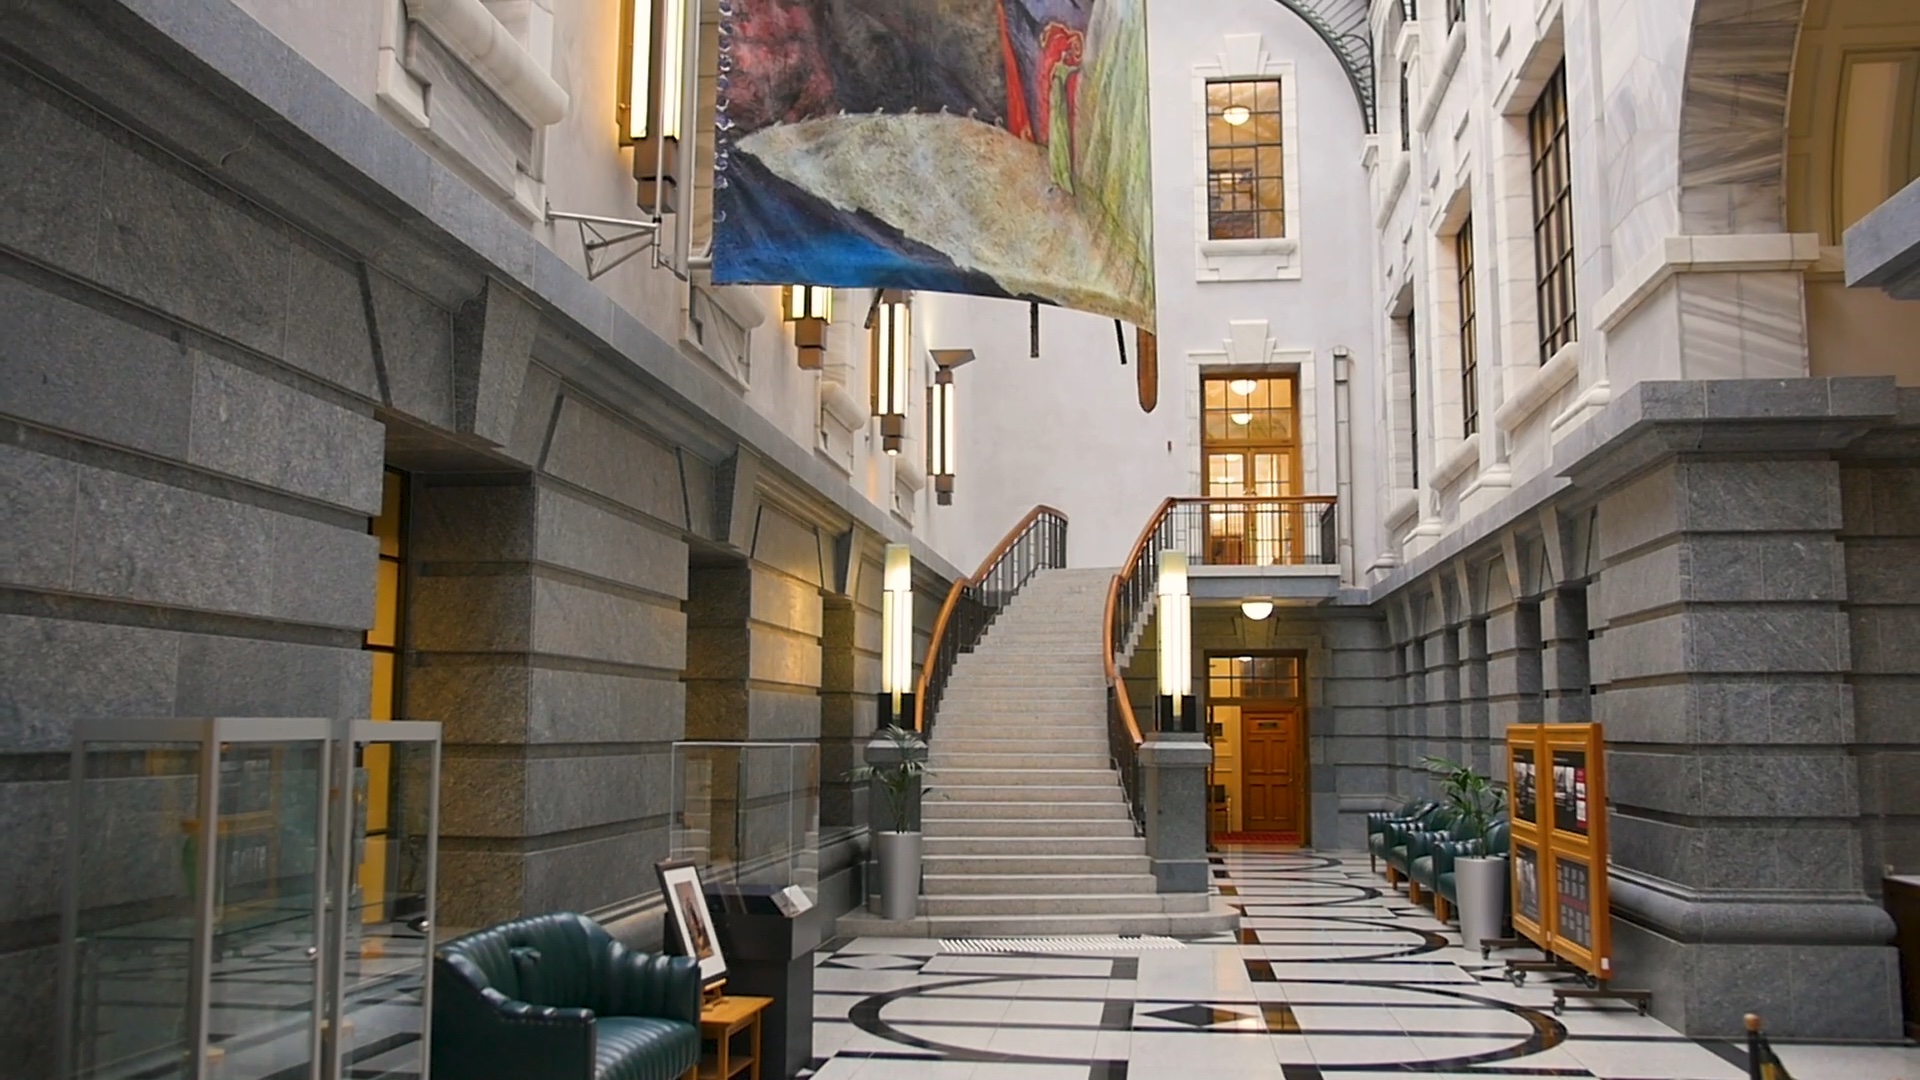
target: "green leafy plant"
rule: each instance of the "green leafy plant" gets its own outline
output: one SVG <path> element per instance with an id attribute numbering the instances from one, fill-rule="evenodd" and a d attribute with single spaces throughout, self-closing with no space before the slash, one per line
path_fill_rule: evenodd
<path id="1" fill-rule="evenodd" d="M 1442 789 L 1448 802 L 1460 816 L 1473 837 L 1484 837 L 1492 821 L 1506 806 L 1506 792 L 1491 779 L 1469 766 L 1442 758 L 1429 756 L 1422 761 L 1430 773 L 1441 780 Z"/>
<path id="2" fill-rule="evenodd" d="M 846 778 L 858 781 L 877 781 L 887 800 L 896 832 L 915 832 L 915 811 L 919 802 L 913 796 L 917 794 L 923 797 L 934 790 L 925 783 L 932 773 L 926 763 L 928 745 L 917 732 L 902 728 L 887 727 L 883 729 L 899 759 L 883 765 L 863 765 L 848 771 Z"/>

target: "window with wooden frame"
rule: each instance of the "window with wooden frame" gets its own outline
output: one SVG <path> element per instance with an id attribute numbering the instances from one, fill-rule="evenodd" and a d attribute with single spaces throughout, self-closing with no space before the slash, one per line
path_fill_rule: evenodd
<path id="1" fill-rule="evenodd" d="M 1559 350 L 1576 339 L 1575 272 L 1570 160 L 1565 67 L 1563 63 L 1552 75 L 1528 116 L 1534 222 L 1533 228 L 1536 263 L 1536 287 L 1540 362 L 1544 364 Z"/>
<path id="2" fill-rule="evenodd" d="M 1249 499 L 1246 503 L 1209 504 L 1206 560 L 1209 565 L 1288 565 L 1298 562 L 1305 552 L 1305 509 L 1277 501 L 1300 493 L 1302 472 L 1297 383 L 1291 374 L 1246 374 L 1207 376 L 1202 380 L 1202 446 L 1204 494 L 1217 499 Z"/>
<path id="3" fill-rule="evenodd" d="M 1282 99 L 1280 79 L 1269 78 L 1209 82 L 1206 87 L 1208 235 L 1213 240 L 1284 238 L 1286 234 Z"/>
<path id="4" fill-rule="evenodd" d="M 1473 221 L 1470 214 L 1463 222 L 1454 240 L 1460 322 L 1460 368 L 1462 395 L 1463 434 L 1469 436 L 1478 432 L 1479 402 L 1477 379 L 1477 305 L 1474 275 Z"/>

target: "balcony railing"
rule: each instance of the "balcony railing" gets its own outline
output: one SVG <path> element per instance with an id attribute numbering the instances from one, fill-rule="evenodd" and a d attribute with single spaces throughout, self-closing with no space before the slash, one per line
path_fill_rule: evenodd
<path id="1" fill-rule="evenodd" d="M 1110 753 L 1123 782 L 1138 828 L 1143 822 L 1138 773 L 1138 753 L 1144 739 L 1119 667 L 1122 653 L 1130 646 L 1157 588 L 1161 552 L 1184 551 L 1191 566 L 1283 567 L 1298 566 L 1334 566 L 1337 562 L 1337 500 L 1331 496 L 1306 497 L 1172 498 L 1165 500 L 1146 525 L 1110 587 L 1104 622 L 1102 652 L 1108 684 Z"/>
<path id="2" fill-rule="evenodd" d="M 1042 504 L 1029 512 L 1001 541 L 972 576 L 953 583 L 933 628 L 915 694 L 915 729 L 929 738 L 945 688 L 959 657 L 977 647 L 995 618 L 1038 571 L 1066 566 L 1067 515 Z"/>

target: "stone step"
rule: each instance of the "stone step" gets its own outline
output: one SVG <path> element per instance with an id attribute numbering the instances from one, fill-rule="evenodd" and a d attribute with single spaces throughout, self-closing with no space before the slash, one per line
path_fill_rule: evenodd
<path id="1" fill-rule="evenodd" d="M 964 711 L 999 712 L 1018 711 L 1055 714 L 1093 709 L 1105 710 L 1106 696 L 1104 683 L 1101 687 L 1086 687 L 1065 691 L 1054 689 L 965 686 L 950 687 L 939 703 L 936 715 Z"/>
<path id="2" fill-rule="evenodd" d="M 929 752 L 929 765 L 939 769 L 1082 769 L 1110 770 L 1110 755 L 1099 752 L 1077 753 L 1054 753 L 1016 752 L 994 753 L 970 752 L 948 752 L 937 742 Z"/>
<path id="3" fill-rule="evenodd" d="M 1027 801 L 1013 799 L 979 800 L 956 793 L 943 792 L 937 788 L 924 804 L 924 815 L 930 832 L 935 821 L 977 818 L 1076 819 L 1130 820 L 1128 807 L 1118 796 L 1117 786 L 1112 800 L 1064 802 L 1056 801 L 1034 801 L 1034 797 L 1047 794 L 1026 789 L 1016 789 Z M 956 830 L 941 830 L 950 836 Z"/>
<path id="4" fill-rule="evenodd" d="M 966 877 L 987 880 L 1039 877 L 1081 879 L 1116 877 L 1151 880 L 1151 867 L 1145 854 L 1042 853 L 1037 854 L 995 853 L 926 854 L 923 867 L 930 883 L 934 877 Z M 1088 884 L 1084 891 L 1135 892 L 1131 886 L 1106 890 Z M 1015 893 L 1018 889 L 1008 888 L 998 891 Z M 969 888 L 954 891 L 977 891 Z"/>
<path id="5" fill-rule="evenodd" d="M 1094 802 L 1121 802 L 1122 792 L 1119 783 L 1110 781 L 1096 784 L 1056 785 L 1034 785 L 995 783 L 958 783 L 936 779 L 936 795 L 945 794 L 954 802 L 1014 801 L 1021 802 L 1034 800 L 1038 796 L 1044 796 L 1047 800 L 1063 804 Z"/>
<path id="6" fill-rule="evenodd" d="M 1097 737 L 1091 732 L 1052 732 L 1036 735 L 1030 731 L 1016 743 L 1013 736 L 996 733 L 985 735 L 960 735 L 938 726 L 934 730 L 933 752 L 980 753 L 1002 754 L 1012 752 L 1037 753 L 1109 753 L 1109 744 L 1104 728 Z"/>
<path id="7" fill-rule="evenodd" d="M 1139 891 L 1112 893 L 1057 893 L 1034 895 L 1024 893 L 940 895 L 929 892 L 921 897 L 921 908 L 930 916 L 957 915 L 979 916 L 1105 914 L 1125 913 L 1136 914 L 1165 914 L 1166 906 L 1159 895 L 1150 888 Z M 1145 881 L 1151 887 L 1152 878 Z"/>
<path id="8" fill-rule="evenodd" d="M 1062 839 L 1107 840 L 1125 838 L 1144 844 L 1137 836 L 1132 818 L 1123 813 L 1117 816 L 1093 818 L 972 817 L 939 819 L 928 817 L 924 823 L 926 840 L 930 844 L 937 840 L 972 841 L 997 841 L 1007 839 L 1057 840 Z"/>
<path id="9" fill-rule="evenodd" d="M 1113 772 L 1102 764 L 1091 768 L 1071 769 L 1019 768 L 1014 769 L 947 766 L 940 770 L 939 779 L 944 790 L 959 790 L 980 786 L 1025 785 L 1048 788 L 1063 787 L 1099 787 L 1116 782 Z"/>
<path id="10" fill-rule="evenodd" d="M 1067 723 L 1050 723 L 1031 719 L 1022 723 L 992 724 L 973 722 L 960 722 L 936 729 L 936 744 L 941 731 L 950 736 L 952 741 L 992 743 L 1000 753 L 1022 752 L 1032 747 L 1035 740 L 1077 739 L 1089 744 L 1098 742 L 1098 747 L 1089 745 L 1067 748 L 1083 753 L 1092 753 L 1107 749 L 1107 725 L 1078 720 Z"/>
<path id="11" fill-rule="evenodd" d="M 957 938 L 964 937 L 1037 937 L 1121 934 L 1197 936 L 1235 928 L 1238 922 L 1238 912 L 1221 904 L 1216 909 L 1185 912 L 1054 915 L 949 916 L 923 916 L 910 921 L 884 921 L 862 910 L 842 916 L 835 932 L 846 936 Z"/>
<path id="12" fill-rule="evenodd" d="M 1145 857 L 1145 840 L 1131 835 L 1095 836 L 1078 835 L 1034 836 L 1002 835 L 970 836 L 939 836 L 929 832 L 924 837 L 925 857 L 978 855 L 991 856 L 1042 856 L 1055 857 L 1116 855 Z"/>
<path id="13" fill-rule="evenodd" d="M 1124 895 L 1156 892 L 1156 881 L 1150 873 L 1095 874 L 1078 875 L 1058 874 L 936 874 L 929 865 L 924 878 L 924 892 L 927 897 L 1010 896 L 1037 898 L 1061 895 Z"/>

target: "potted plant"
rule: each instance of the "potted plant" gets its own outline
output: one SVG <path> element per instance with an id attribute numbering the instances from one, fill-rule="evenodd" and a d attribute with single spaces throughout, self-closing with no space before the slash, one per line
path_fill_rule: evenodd
<path id="1" fill-rule="evenodd" d="M 885 799 L 893 829 L 880 832 L 875 839 L 875 849 L 880 866 L 882 918 L 901 921 L 915 918 L 920 888 L 923 842 L 918 819 L 922 797 L 931 790 L 925 782 L 931 774 L 926 763 L 928 744 L 914 731 L 896 727 L 882 729 L 889 744 L 883 763 L 859 766 L 848 773 L 850 779 L 875 782 Z"/>
<path id="2" fill-rule="evenodd" d="M 1461 821 L 1456 835 L 1473 845 L 1463 846 L 1453 860 L 1454 883 L 1457 896 L 1461 934 L 1466 948 L 1478 948 L 1483 940 L 1500 937 L 1506 911 L 1508 886 L 1507 858 L 1504 851 L 1493 852 L 1488 849 L 1489 833 L 1505 807 L 1507 793 L 1491 779 L 1467 765 L 1429 756 L 1424 763 L 1440 781 L 1446 799 Z"/>

